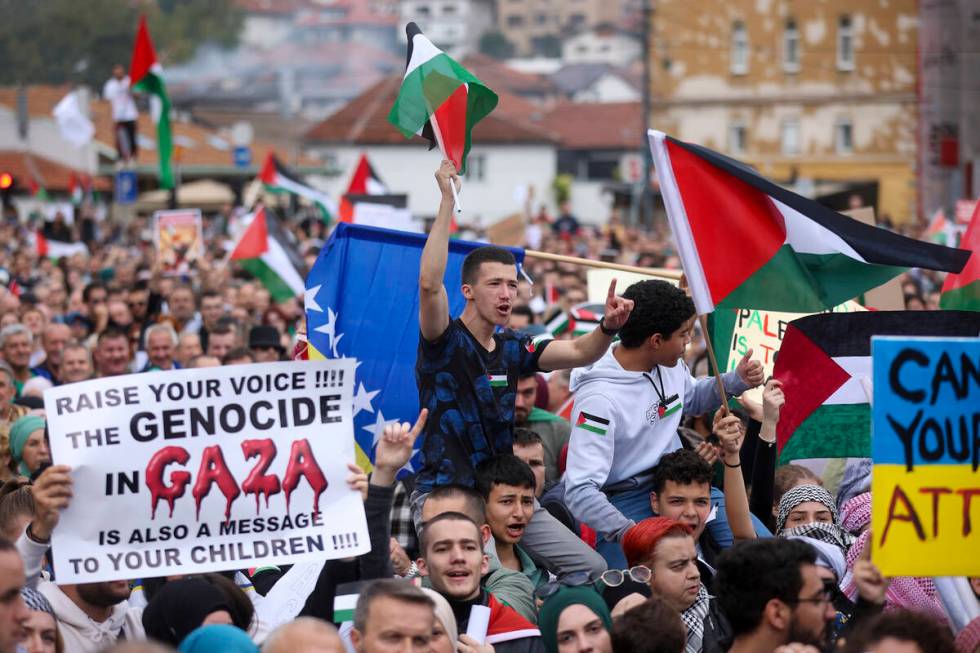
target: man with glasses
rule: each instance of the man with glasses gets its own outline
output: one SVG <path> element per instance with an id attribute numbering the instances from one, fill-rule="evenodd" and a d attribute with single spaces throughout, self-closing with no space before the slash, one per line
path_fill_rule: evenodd
<path id="1" fill-rule="evenodd" d="M 730 625 L 734 639 L 728 653 L 770 653 L 779 647 L 792 643 L 824 648 L 829 630 L 828 626 L 835 618 L 833 582 L 822 579 L 816 565 L 816 555 L 813 548 L 800 541 L 783 539 L 762 539 L 737 544 L 722 554 L 719 561 L 716 585 L 717 600 Z"/>

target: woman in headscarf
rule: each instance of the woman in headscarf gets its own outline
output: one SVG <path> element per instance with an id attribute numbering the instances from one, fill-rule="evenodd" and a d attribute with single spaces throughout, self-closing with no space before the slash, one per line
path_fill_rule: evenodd
<path id="1" fill-rule="evenodd" d="M 44 596 L 36 590 L 24 587 L 21 591 L 21 595 L 29 611 L 29 617 L 23 625 L 25 633 L 25 637 L 21 644 L 26 653 L 64 653 L 64 642 L 60 635 L 56 618 L 52 606 Z"/>
<path id="2" fill-rule="evenodd" d="M 458 639 L 458 632 L 457 623 L 451 607 L 446 599 L 440 594 L 429 588 L 421 588 L 435 604 L 435 619 L 433 635 L 430 645 L 433 653 L 455 653 Z"/>
<path id="3" fill-rule="evenodd" d="M 539 613 L 538 624 L 547 653 L 612 653 L 611 633 L 612 627 L 612 619 L 605 602 L 599 594 L 588 586 L 562 587 L 544 601 Z"/>
<path id="4" fill-rule="evenodd" d="M 817 485 L 805 484 L 794 487 L 784 494 L 780 501 L 775 533 L 779 537 L 806 536 L 837 546 L 845 555 L 856 539 L 842 527 L 834 500 L 826 489 Z"/>
<path id="5" fill-rule="evenodd" d="M 246 596 L 243 601 L 234 601 L 223 586 L 217 585 L 205 578 L 186 578 L 168 582 L 152 597 L 142 615 L 142 621 L 147 637 L 176 647 L 193 631 L 202 625 L 219 624 L 232 625 L 246 632 L 251 624 L 252 614 L 245 614 L 238 604 L 251 606 Z"/>
<path id="6" fill-rule="evenodd" d="M 12 471 L 22 476 L 29 477 L 40 468 L 43 463 L 51 461 L 50 453 L 45 432 L 45 422 L 42 417 L 35 415 L 27 415 L 17 420 L 12 426 L 9 433 L 10 461 Z"/>

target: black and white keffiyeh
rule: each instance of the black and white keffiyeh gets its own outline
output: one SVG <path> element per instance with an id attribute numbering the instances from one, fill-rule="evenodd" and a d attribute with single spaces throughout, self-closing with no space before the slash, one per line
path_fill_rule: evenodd
<path id="1" fill-rule="evenodd" d="M 703 644 L 704 620 L 708 613 L 711 598 L 702 583 L 694 603 L 680 614 L 681 618 L 687 629 L 685 653 L 701 653 Z"/>
<path id="2" fill-rule="evenodd" d="M 780 535 L 790 514 L 795 507 L 805 502 L 817 502 L 826 506 L 832 515 L 834 524 L 840 528 L 840 520 L 836 505 L 830 493 L 824 488 L 817 485 L 805 484 L 794 487 L 785 493 L 780 500 L 775 534 Z"/>

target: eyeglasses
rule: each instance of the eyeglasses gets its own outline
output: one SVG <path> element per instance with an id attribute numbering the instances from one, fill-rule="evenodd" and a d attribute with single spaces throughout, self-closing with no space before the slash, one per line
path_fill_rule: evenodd
<path id="1" fill-rule="evenodd" d="M 577 572 L 573 572 L 564 576 L 559 580 L 546 583 L 535 589 L 534 595 L 538 599 L 543 601 L 556 593 L 563 587 L 575 587 L 588 585 L 592 582 L 590 573 L 586 571 L 581 571 Z"/>
<path id="2" fill-rule="evenodd" d="M 809 598 L 798 597 L 792 602 L 797 603 L 812 603 L 816 605 L 832 603 L 837 595 L 837 584 L 830 580 L 823 581 L 823 587 L 818 596 Z"/>
<path id="3" fill-rule="evenodd" d="M 610 569 L 603 573 L 600 578 L 605 585 L 609 587 L 617 587 L 623 584 L 627 577 L 638 583 L 648 583 L 652 575 L 652 571 L 647 567 L 643 565 L 638 565 L 626 570 Z"/>

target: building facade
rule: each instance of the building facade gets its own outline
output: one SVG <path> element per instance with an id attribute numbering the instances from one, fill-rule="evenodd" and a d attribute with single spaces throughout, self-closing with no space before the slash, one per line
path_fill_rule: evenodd
<path id="1" fill-rule="evenodd" d="M 481 35 L 494 26 L 494 8 L 492 0 L 402 0 L 400 5 L 401 25 L 414 21 L 432 42 L 456 58 L 460 58 L 476 51 Z M 406 37 L 404 30 L 399 30 L 399 43 L 405 43 Z"/>
<path id="2" fill-rule="evenodd" d="M 722 5 L 712 0 L 659 0 L 651 21 L 651 126 L 678 138 L 713 148 L 754 166 L 765 176 L 813 197 L 833 196 L 841 209 L 853 204 L 874 205 L 879 217 L 887 216 L 897 224 L 919 218 L 915 168 L 917 149 L 917 71 L 918 3 L 914 0 L 857 3 L 840 0 L 797 2 L 790 0 L 732 0 Z"/>
<path id="3" fill-rule="evenodd" d="M 561 53 L 561 43 L 564 37 L 605 24 L 619 24 L 622 20 L 625 0 L 497 0 L 497 27 L 515 47 L 518 56 L 542 55 L 558 57 Z"/>

